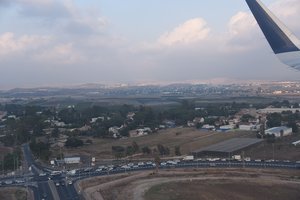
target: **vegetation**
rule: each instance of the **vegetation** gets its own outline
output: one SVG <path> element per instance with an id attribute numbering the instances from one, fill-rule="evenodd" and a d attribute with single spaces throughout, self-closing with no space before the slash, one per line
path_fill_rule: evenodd
<path id="1" fill-rule="evenodd" d="M 35 139 L 33 139 L 30 144 L 30 148 L 33 154 L 38 158 L 45 161 L 48 161 L 51 155 L 50 146 L 49 144 L 43 142 L 39 142 L 37 143 Z"/>
<path id="2" fill-rule="evenodd" d="M 66 147 L 69 148 L 76 148 L 82 146 L 83 146 L 84 142 L 83 144 L 83 141 L 74 137 L 70 137 L 72 138 L 68 138 L 65 144 Z"/>
<path id="3" fill-rule="evenodd" d="M 20 149 L 17 148 L 13 153 L 6 154 L 4 157 L 2 161 L 0 161 L 0 164 L 3 170 L 16 170 L 20 165 L 21 167 L 21 153 Z"/>

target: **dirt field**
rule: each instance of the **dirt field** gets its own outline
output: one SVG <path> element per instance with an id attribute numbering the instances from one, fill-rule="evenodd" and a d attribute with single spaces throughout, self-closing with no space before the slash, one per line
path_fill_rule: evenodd
<path id="1" fill-rule="evenodd" d="M 148 172 L 136 173 L 126 177 L 113 178 L 112 181 L 104 182 L 99 179 L 99 183 L 93 181 L 89 188 L 83 190 L 84 195 L 86 200 L 122 200 L 126 199 L 131 200 L 179 200 L 183 199 L 188 200 L 208 200 L 212 199 L 219 200 L 235 200 L 242 199 L 249 200 L 256 199 L 260 200 L 269 199 L 279 200 L 284 199 L 295 200 L 300 198 L 300 180 L 299 171 L 279 170 L 266 170 L 244 169 L 208 169 L 202 170 L 190 169 L 178 170 L 161 171 L 157 174 Z"/>
<path id="2" fill-rule="evenodd" d="M 174 150 L 175 146 L 180 146 L 182 154 L 187 154 L 196 149 L 200 148 L 223 141 L 229 139 L 236 137 L 255 137 L 255 134 L 248 132 L 239 132 L 223 133 L 211 132 L 203 131 L 192 128 L 175 128 L 173 129 L 162 130 L 158 133 L 142 137 L 124 139 L 116 140 L 100 139 L 88 138 L 81 138 L 84 140 L 89 139 L 93 139 L 93 143 L 94 144 L 75 149 L 63 149 L 64 155 L 67 156 L 77 155 L 84 156 L 92 156 L 98 159 L 105 159 L 114 158 L 111 150 L 113 146 L 121 146 L 126 147 L 132 144 L 133 141 L 136 141 L 140 148 L 147 146 L 151 148 L 155 148 L 158 144 L 162 144 L 170 149 L 171 153 L 170 157 L 174 155 Z"/>
<path id="3" fill-rule="evenodd" d="M 0 199 L 3 200 L 31 200 L 32 195 L 28 194 L 30 193 L 28 191 L 26 196 L 26 190 L 21 188 L 0 188 Z"/>
<path id="4" fill-rule="evenodd" d="M 273 144 L 266 142 L 262 143 L 251 148 L 245 151 L 245 156 L 249 156 L 253 159 L 268 159 L 283 160 L 300 161 L 300 146 L 296 147 L 290 144 L 295 141 L 300 140 L 300 136 L 290 136 L 277 141 Z"/>
<path id="5" fill-rule="evenodd" d="M 154 186 L 146 192 L 145 196 L 145 200 L 180 200 L 184 199 L 189 200 L 212 200 L 241 200 L 239 199 L 248 200 L 263 200 L 267 199 L 278 200 L 286 199 L 291 200 L 296 200 L 300 199 L 299 184 L 289 184 L 275 183 L 270 181 L 260 182 L 256 181 L 238 180 L 209 180 L 205 181 L 199 180 L 194 181 L 186 181 L 166 183 Z"/>

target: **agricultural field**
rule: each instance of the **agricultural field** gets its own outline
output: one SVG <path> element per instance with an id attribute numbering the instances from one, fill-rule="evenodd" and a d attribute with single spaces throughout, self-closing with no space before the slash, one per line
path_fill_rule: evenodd
<path id="1" fill-rule="evenodd" d="M 112 153 L 112 146 L 121 146 L 125 147 L 130 146 L 134 141 L 138 144 L 140 148 L 147 146 L 152 149 L 156 148 L 157 144 L 161 144 L 170 149 L 170 156 L 174 156 L 175 152 L 174 150 L 176 146 L 180 147 L 181 154 L 188 154 L 192 151 L 213 144 L 229 139 L 237 137 L 255 137 L 255 133 L 251 132 L 240 131 L 224 133 L 215 132 L 211 132 L 200 130 L 193 128 L 176 128 L 172 129 L 162 130 L 157 133 L 152 134 L 147 136 L 132 138 L 114 140 L 110 139 L 98 139 L 85 137 L 79 138 L 83 140 L 91 139 L 93 142 L 93 144 L 80 147 L 75 149 L 71 149 L 65 148 L 61 150 L 65 156 L 70 156 L 74 155 L 83 156 L 96 157 L 96 159 L 112 159 L 115 157 Z"/>

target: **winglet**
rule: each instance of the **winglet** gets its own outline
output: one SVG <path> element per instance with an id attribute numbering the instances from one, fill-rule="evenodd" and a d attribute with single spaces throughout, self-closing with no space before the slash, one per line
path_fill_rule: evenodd
<path id="1" fill-rule="evenodd" d="M 256 20 L 274 52 L 282 62 L 292 67 L 300 69 L 300 43 L 296 36 L 290 31 L 288 29 L 267 7 L 263 5 L 263 3 L 259 0 L 246 0 L 246 1 Z"/>

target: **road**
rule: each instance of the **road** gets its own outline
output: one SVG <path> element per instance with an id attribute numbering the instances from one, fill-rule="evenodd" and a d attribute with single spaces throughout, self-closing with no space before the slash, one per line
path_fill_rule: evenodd
<path id="1" fill-rule="evenodd" d="M 35 199 L 38 200 L 46 199 L 53 200 L 72 200 L 81 199 L 74 187 L 73 182 L 90 177 L 103 176 L 114 174 L 126 173 L 130 171 L 142 171 L 155 169 L 155 164 L 150 161 L 146 162 L 132 163 L 121 165 L 116 165 L 96 166 L 92 168 L 85 168 L 73 170 L 68 172 L 64 171 L 60 172 L 51 171 L 36 164 L 34 160 L 28 145 L 23 145 L 24 156 L 27 163 L 32 169 L 31 173 L 26 174 L 26 181 L 23 181 L 22 177 L 17 177 L 18 181 L 13 179 L 13 177 L 0 180 L 2 186 L 21 186 L 23 187 L 28 185 L 33 190 Z M 214 161 L 210 160 L 206 160 L 192 160 L 188 161 L 180 160 L 171 160 L 160 163 L 159 169 L 186 168 L 259 168 L 289 169 L 300 170 L 300 162 L 279 161 L 269 160 L 270 161 L 253 160 L 247 161 L 225 160 L 215 159 Z"/>

